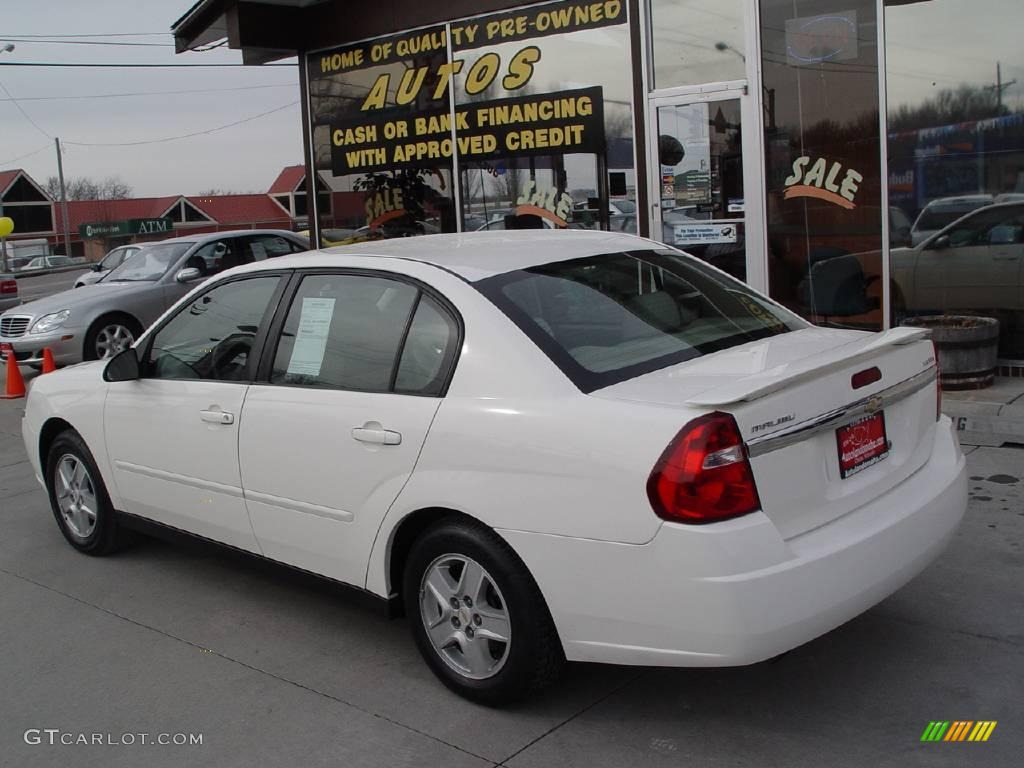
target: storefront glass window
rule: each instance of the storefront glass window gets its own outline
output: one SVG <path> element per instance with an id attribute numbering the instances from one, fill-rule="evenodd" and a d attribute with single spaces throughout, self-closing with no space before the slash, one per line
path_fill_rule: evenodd
<path id="1" fill-rule="evenodd" d="M 610 228 L 635 232 L 635 186 L 629 43 L 624 3 L 604 3 L 600 19 L 569 25 L 571 31 L 554 34 L 554 24 L 575 20 L 587 4 L 572 2 L 548 4 L 452 24 L 454 60 L 464 62 L 455 81 L 458 149 L 464 229 L 545 228 Z M 517 28 L 547 31 L 544 37 L 514 34 Z M 484 44 L 487 32 L 504 27 L 510 34 L 493 34 L 494 43 Z M 475 23 L 480 28 L 474 36 L 468 34 Z"/>
<path id="2" fill-rule="evenodd" d="M 744 0 L 650 0 L 650 20 L 653 60 L 653 79 L 655 88 L 661 88 L 745 79 L 745 52 L 743 18 Z"/>
<path id="3" fill-rule="evenodd" d="M 1000 322 L 999 357 L 1024 359 L 1024 52 L 1019 41 L 1024 9 L 1018 0 L 947 0 L 921 3 L 886 2 L 886 34 L 890 210 L 897 209 L 907 225 L 894 240 L 889 262 L 894 283 L 892 306 L 894 324 L 909 316 L 943 314 L 992 316 Z"/>
<path id="4" fill-rule="evenodd" d="M 877 29 L 875 0 L 761 0 L 761 30 L 764 83 L 769 288 L 772 297 L 814 322 L 832 326 L 878 330 L 882 323 L 881 205 Z"/>
<path id="5" fill-rule="evenodd" d="M 630 67 L 626 3 L 622 0 L 570 0 L 455 21 L 442 26 L 403 33 L 308 56 L 316 166 L 332 174 L 334 193 L 333 222 L 321 226 L 352 227 L 354 239 L 511 227 L 596 228 L 636 229 Z M 455 199 L 462 198 L 462 212 L 455 211 Z"/>
<path id="6" fill-rule="evenodd" d="M 348 230 L 348 236 L 333 243 L 457 230 L 452 190 L 453 175 L 450 143 L 446 154 L 438 141 L 425 146 L 414 137 L 415 118 L 428 114 L 448 114 L 448 49 L 444 25 L 311 54 L 308 59 L 314 158 L 316 168 L 331 176 L 334 202 L 332 215 L 321 213 L 320 226 Z"/>

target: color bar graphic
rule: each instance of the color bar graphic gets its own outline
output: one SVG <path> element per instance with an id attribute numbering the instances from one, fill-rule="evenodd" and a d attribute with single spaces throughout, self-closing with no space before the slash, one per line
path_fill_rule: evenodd
<path id="1" fill-rule="evenodd" d="M 998 721 L 930 721 L 919 741 L 926 742 L 961 742 L 965 741 L 978 742 L 988 741 Z"/>

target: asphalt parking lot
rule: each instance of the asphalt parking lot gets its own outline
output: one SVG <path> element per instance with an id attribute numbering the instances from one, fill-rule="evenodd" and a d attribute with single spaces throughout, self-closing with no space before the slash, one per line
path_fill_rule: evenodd
<path id="1" fill-rule="evenodd" d="M 830 634 L 773 661 L 742 669 L 672 670 L 572 665 L 559 687 L 544 697 L 509 710 L 491 710 L 462 701 L 437 683 L 417 655 L 403 620 L 389 621 L 334 587 L 207 546 L 144 539 L 114 557 L 94 560 L 65 545 L 27 462 L 20 436 L 21 400 L 0 403 L 0 766 L 33 766 L 514 766 L 922 766 L 1018 766 L 1024 745 L 1024 556 L 1024 449 L 967 448 L 972 495 L 966 519 L 951 548 L 927 571 L 884 603 Z M 998 724 L 987 743 L 920 743 L 921 735 L 931 720 L 996 720 Z M 162 734 L 201 734 L 202 744 L 142 744 L 142 732 L 151 740 Z M 102 735 L 114 743 L 60 744 L 64 734 Z M 44 729 L 57 730 L 53 746 Z"/>

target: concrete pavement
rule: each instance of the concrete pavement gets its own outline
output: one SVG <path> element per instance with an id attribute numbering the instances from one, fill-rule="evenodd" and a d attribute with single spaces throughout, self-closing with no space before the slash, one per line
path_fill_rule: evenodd
<path id="1" fill-rule="evenodd" d="M 65 271 L 55 271 L 44 274 L 17 276 L 20 300 L 24 303 L 72 288 L 76 279 L 89 270 L 85 268 Z"/>
<path id="2" fill-rule="evenodd" d="M 481 708 L 457 698 L 437 683 L 416 654 L 404 621 L 388 621 L 319 581 L 200 544 L 171 544 L 146 538 L 114 557 L 96 560 L 67 547 L 54 524 L 45 495 L 30 475 L 19 432 L 21 400 L 0 403 L 0 765 L 20 766 L 490 766 L 804 766 L 1016 766 L 1024 746 L 1024 619 L 1022 538 L 1024 523 L 1024 450 L 970 447 L 971 500 L 967 518 L 951 547 L 930 569 L 882 604 L 836 631 L 769 663 L 725 670 L 672 670 L 572 665 L 562 683 L 547 696 L 504 711 Z M 989 742 L 920 744 L 927 723 L 934 720 L 998 720 Z M 142 745 L 139 734 L 202 734 L 202 745 Z M 59 744 L 60 735 L 95 734 L 120 742 L 133 733 L 134 745 Z M 58 744 L 26 744 L 26 730 L 58 729 Z"/>

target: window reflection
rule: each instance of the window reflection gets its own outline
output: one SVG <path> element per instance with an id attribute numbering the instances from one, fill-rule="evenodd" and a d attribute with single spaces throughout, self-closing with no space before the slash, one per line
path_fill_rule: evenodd
<path id="1" fill-rule="evenodd" d="M 584 125 L 584 131 L 603 133 L 593 151 L 581 151 L 579 146 L 558 147 L 562 138 L 556 133 L 543 134 L 546 126 L 558 126 L 555 121 L 539 121 L 534 132 L 525 123 L 510 125 L 509 130 L 521 132 L 516 144 L 520 151 L 496 152 L 494 157 L 482 161 L 467 157 L 460 146 L 459 155 L 463 231 L 523 228 L 636 230 L 631 68 L 628 27 L 622 23 L 591 29 L 551 35 L 531 41 L 519 41 L 463 50 L 456 46 L 455 55 L 467 62 L 455 80 L 456 107 L 471 106 L 483 108 L 490 104 L 569 106 L 580 115 L 575 122 Z M 487 55 L 499 62 L 513 62 L 531 44 L 540 51 L 527 83 L 496 78 L 482 91 L 471 95 L 466 86 L 475 63 Z M 537 142 L 548 141 L 551 151 L 530 151 L 527 133 Z M 504 113 L 488 112 L 488 121 L 502 117 Z M 586 119 L 592 113 L 601 120 L 595 125 Z"/>
<path id="2" fill-rule="evenodd" d="M 663 88 L 723 81 L 745 79 L 745 54 L 742 0 L 650 0 L 650 22 L 652 40 L 654 88 Z"/>
<path id="3" fill-rule="evenodd" d="M 765 95 L 766 166 L 770 292 L 773 297 L 814 322 L 841 327 L 876 329 L 881 328 L 881 204 L 877 35 L 875 0 L 761 0 L 762 49 Z"/>
<path id="4" fill-rule="evenodd" d="M 891 0 L 886 3 L 889 183 L 890 206 L 912 221 L 912 249 L 894 249 L 890 255 L 894 283 L 892 312 L 897 320 L 909 315 L 949 313 L 991 316 L 1001 321 L 1000 357 L 1024 358 L 1024 288 L 1022 280 L 1021 204 L 1024 200 L 1024 56 L 1020 44 L 1021 6 L 1019 0 L 945 0 L 910 4 Z"/>

